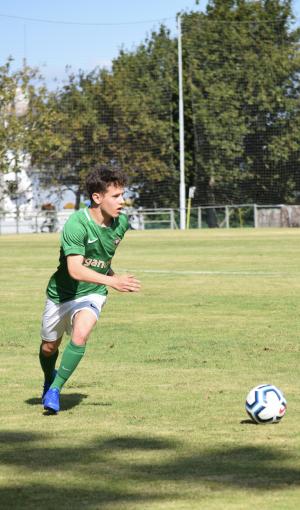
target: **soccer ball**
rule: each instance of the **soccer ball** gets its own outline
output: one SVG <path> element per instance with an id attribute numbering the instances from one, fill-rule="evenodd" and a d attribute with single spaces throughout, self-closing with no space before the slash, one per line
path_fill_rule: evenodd
<path id="1" fill-rule="evenodd" d="M 286 400 L 280 389 L 273 385 L 269 384 L 263 384 L 251 389 L 246 399 L 246 410 L 251 419 L 256 423 L 262 424 L 271 423 L 276 423 L 280 421 L 286 412 L 287 404 Z"/>

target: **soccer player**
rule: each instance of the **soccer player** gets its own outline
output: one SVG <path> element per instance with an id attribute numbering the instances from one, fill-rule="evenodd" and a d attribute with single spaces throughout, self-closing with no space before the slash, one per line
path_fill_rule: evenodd
<path id="1" fill-rule="evenodd" d="M 128 217 L 121 212 L 124 204 L 123 196 L 126 177 L 120 170 L 101 166 L 90 172 L 86 179 L 86 186 L 91 202 L 90 207 L 74 212 L 67 221 L 62 231 L 59 265 L 56 272 L 51 276 L 47 288 L 47 298 L 43 315 L 41 335 L 42 340 L 39 357 L 44 376 L 44 387 L 42 397 L 42 402 L 45 410 L 56 414 L 60 409 L 60 390 L 75 370 L 84 354 L 88 338 L 99 317 L 107 297 L 107 286 L 121 292 L 137 292 L 140 288 L 140 282 L 132 275 L 118 275 L 111 269 L 111 260 L 128 227 Z M 71 339 L 63 352 L 60 365 L 56 373 L 55 367 L 60 343 L 65 332 L 71 334 Z"/>

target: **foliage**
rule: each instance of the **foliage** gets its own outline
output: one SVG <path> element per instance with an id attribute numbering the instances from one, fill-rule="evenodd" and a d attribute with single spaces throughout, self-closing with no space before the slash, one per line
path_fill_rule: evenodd
<path id="1" fill-rule="evenodd" d="M 171 162 L 174 155 L 173 140 L 173 111 L 172 92 L 175 63 L 174 43 L 165 29 L 161 27 L 160 32 L 152 34 L 150 38 L 133 52 L 121 51 L 118 57 L 113 63 L 112 70 L 96 69 L 88 74 L 81 71 L 77 75 L 69 74 L 67 84 L 56 94 L 57 110 L 65 115 L 65 123 L 61 127 L 61 135 L 67 140 L 68 150 L 63 153 L 58 153 L 56 158 L 51 160 L 46 166 L 53 165 L 54 171 L 53 175 L 57 182 L 77 185 L 80 194 L 83 187 L 83 179 L 87 172 L 98 163 L 118 165 L 126 171 L 134 188 L 136 197 L 135 203 L 153 200 L 154 193 L 158 205 L 163 205 L 156 193 L 156 183 L 171 187 L 176 181 L 175 165 Z"/>
<path id="2" fill-rule="evenodd" d="M 175 44 L 170 38 L 168 31 L 162 26 L 158 33 L 153 32 L 150 37 L 133 52 L 122 51 L 113 64 L 112 73 L 107 78 L 111 84 L 110 89 L 113 95 L 111 116 L 114 122 L 111 157 L 116 159 L 121 166 L 125 168 L 138 192 L 135 203 L 163 205 L 177 205 L 177 190 L 176 185 L 178 181 L 175 158 L 174 141 L 174 119 L 178 104 L 173 102 L 174 84 L 174 76 L 177 66 L 176 59 Z M 161 198 L 157 191 L 158 185 L 165 192 Z"/>
<path id="3" fill-rule="evenodd" d="M 29 154 L 33 163 L 39 163 L 46 157 L 51 157 L 57 148 L 63 146 L 63 140 L 58 137 L 54 128 L 62 118 L 58 113 L 53 102 L 53 96 L 42 82 L 37 70 L 25 65 L 20 71 L 11 71 L 11 59 L 6 64 L 0 67 L 1 120 L 0 127 L 0 168 L 2 172 L 13 171 L 19 172 L 25 156 Z"/>
<path id="4" fill-rule="evenodd" d="M 54 128 L 62 119 L 55 107 L 52 96 L 43 83 L 37 70 L 24 65 L 21 70 L 13 71 L 11 67 L 13 61 L 9 59 L 0 69 L 0 95 L 1 99 L 0 108 L 1 119 L 0 126 L 0 173 L 14 172 L 16 180 L 10 182 L 7 191 L 11 196 L 18 194 L 18 174 L 30 161 L 32 165 L 37 165 L 44 161 L 45 157 L 51 158 L 57 150 L 61 150 L 64 145 L 64 141 L 56 132 Z"/>
<path id="5" fill-rule="evenodd" d="M 299 31 L 291 28 L 292 14 L 291 1 L 230 1 L 209 1 L 206 13 L 192 12 L 183 14 L 183 54 L 185 121 L 185 155 L 187 186 L 196 185 L 195 204 L 296 202 L 299 185 L 299 81 L 300 59 L 298 49 Z M 136 192 L 135 205 L 178 206 L 178 105 L 177 40 L 171 38 L 169 32 L 162 26 L 158 32 L 154 32 L 133 51 L 121 50 L 110 71 L 102 70 L 70 77 L 70 81 L 57 96 L 58 108 L 67 118 L 62 134 L 67 140 L 69 150 L 55 159 L 55 170 L 61 179 L 67 178 L 73 183 L 80 183 L 88 170 L 97 162 L 117 164 L 125 169 Z"/>
<path id="6" fill-rule="evenodd" d="M 186 81 L 186 119 L 187 133 L 192 133 L 189 140 L 189 149 L 191 153 L 189 174 L 198 191 L 196 199 L 201 203 L 255 202 L 259 203 L 288 202 L 295 200 L 294 192 L 298 185 L 299 152 L 299 84 L 300 56 L 298 50 L 299 30 L 291 30 L 292 13 L 290 1 L 230 1 L 209 1 L 206 14 L 187 14 L 184 18 L 184 48 Z"/>
<path id="7" fill-rule="evenodd" d="M 300 192 L 300 145 L 299 141 L 300 125 L 300 55 L 299 51 L 300 31 L 293 29 L 292 0 L 209 0 L 205 12 L 186 12 L 182 16 L 186 185 L 197 187 L 193 205 L 206 205 L 240 203 L 296 203 Z M 27 67 L 13 74 L 10 61 L 0 68 L 1 120 L 0 131 L 0 170 L 18 169 L 25 154 L 30 154 L 33 164 L 39 168 L 42 183 L 68 186 L 77 190 L 76 206 L 79 207 L 85 174 L 99 162 L 122 166 L 129 176 L 135 206 L 178 207 L 179 171 L 177 38 L 172 38 L 166 27 L 162 26 L 132 51 L 121 49 L 110 70 L 96 68 L 89 72 L 79 71 L 75 74 L 69 70 L 66 82 L 54 92 L 49 92 L 44 85 L 38 86 L 38 73 Z M 19 89 L 24 94 L 27 102 L 26 114 L 16 115 L 15 97 Z"/>
<path id="8" fill-rule="evenodd" d="M 76 187 L 76 208 L 79 208 L 81 195 L 83 186 L 82 181 L 86 172 L 101 160 L 103 145 L 106 135 L 106 128 L 98 117 L 97 106 L 99 102 L 98 89 L 96 85 L 96 70 L 86 74 L 81 71 L 76 75 L 70 71 L 66 82 L 61 89 L 57 90 L 53 96 L 56 111 L 64 120 L 55 126 L 56 131 L 64 142 L 64 147 L 49 158 L 44 159 L 43 163 L 44 175 L 41 176 L 43 183 L 61 185 L 68 187 Z"/>

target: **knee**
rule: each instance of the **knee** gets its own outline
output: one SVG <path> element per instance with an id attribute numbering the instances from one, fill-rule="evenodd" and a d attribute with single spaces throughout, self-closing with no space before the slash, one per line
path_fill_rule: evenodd
<path id="1" fill-rule="evenodd" d="M 85 345 L 88 340 L 90 334 L 97 321 L 94 315 L 90 311 L 80 310 L 74 317 L 73 323 L 72 338 L 73 343 L 79 345 Z"/>
<path id="2" fill-rule="evenodd" d="M 77 345 L 79 346 L 83 346 L 87 343 L 88 337 L 88 335 L 83 331 L 78 330 L 75 332 L 73 332 L 72 338 L 72 342 Z"/>

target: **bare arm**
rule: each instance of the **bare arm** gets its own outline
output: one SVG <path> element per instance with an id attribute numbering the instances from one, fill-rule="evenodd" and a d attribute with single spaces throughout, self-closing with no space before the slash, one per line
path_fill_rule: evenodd
<path id="1" fill-rule="evenodd" d="M 121 292 L 138 292 L 140 289 L 140 282 L 132 275 L 116 275 L 111 269 L 107 275 L 101 274 L 83 265 L 84 256 L 80 255 L 69 255 L 67 258 L 67 265 L 69 274 L 73 279 L 90 283 L 109 286 Z"/>

